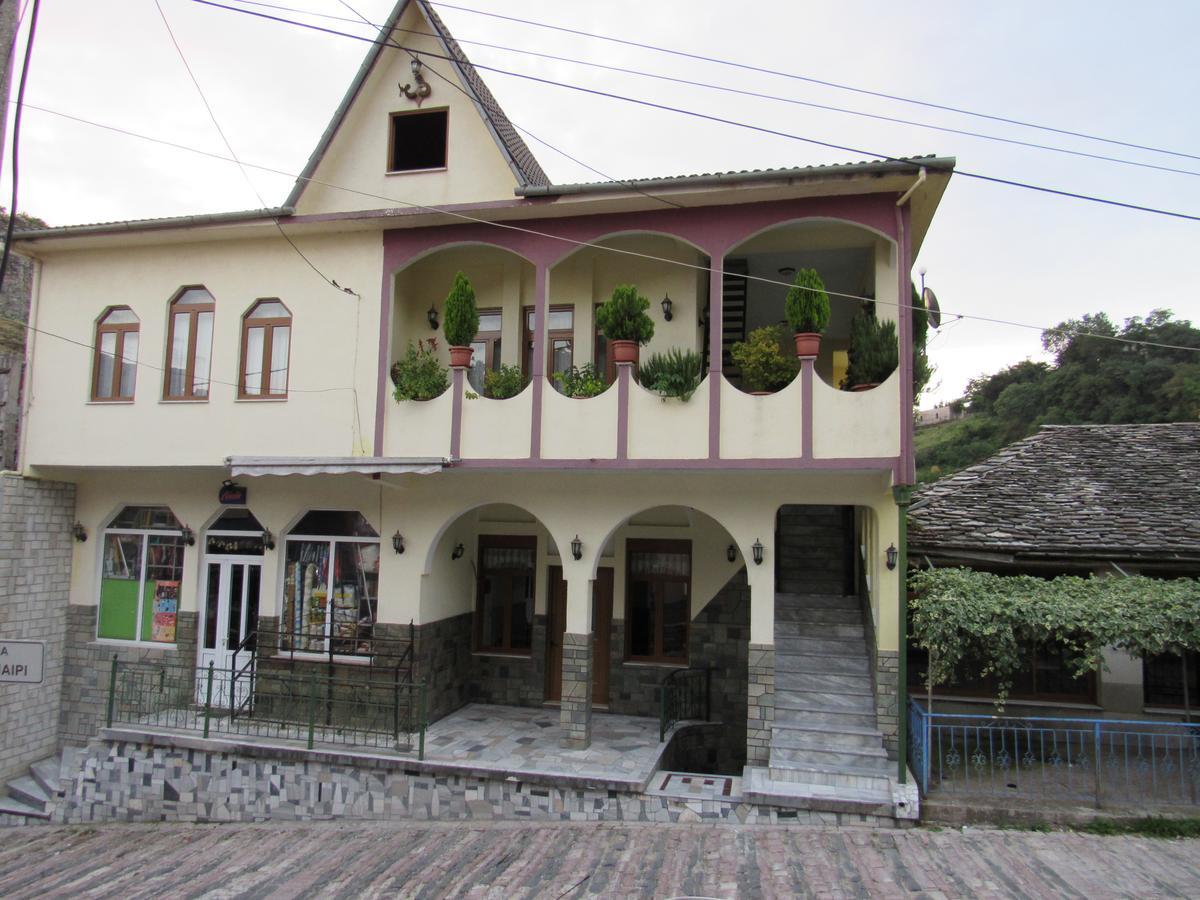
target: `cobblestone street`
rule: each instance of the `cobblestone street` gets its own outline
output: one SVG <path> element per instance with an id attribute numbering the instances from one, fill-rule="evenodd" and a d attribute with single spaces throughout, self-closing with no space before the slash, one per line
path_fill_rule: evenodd
<path id="1" fill-rule="evenodd" d="M 1200 843 L 1189 841 L 976 829 L 889 831 L 844 829 L 638 825 L 404 824 L 116 825 L 66 828 L 35 827 L 7 829 L 0 845 L 0 892 L 7 898 L 60 897 L 417 897 L 560 898 L 589 896 L 750 898 L 761 897 L 1088 897 L 1200 897 Z"/>

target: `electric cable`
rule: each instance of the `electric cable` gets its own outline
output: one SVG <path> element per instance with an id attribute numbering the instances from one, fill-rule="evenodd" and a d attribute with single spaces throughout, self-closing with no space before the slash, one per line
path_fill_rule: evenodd
<path id="1" fill-rule="evenodd" d="M 29 31 L 27 37 L 17 96 L 11 145 L 11 176 L 12 182 L 11 201 L 5 233 L 4 249 L 0 255 L 0 289 L 2 289 L 6 276 L 11 254 L 11 247 L 18 211 L 19 161 L 20 136 L 23 114 L 25 94 L 37 27 L 40 0 L 32 0 Z"/>

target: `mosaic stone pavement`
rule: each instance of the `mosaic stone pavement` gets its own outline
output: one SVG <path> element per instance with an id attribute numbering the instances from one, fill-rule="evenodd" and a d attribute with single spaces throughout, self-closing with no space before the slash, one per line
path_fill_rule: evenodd
<path id="1" fill-rule="evenodd" d="M 736 800 L 742 796 L 742 778 L 734 776 L 709 775 L 664 771 L 656 773 L 645 792 L 647 795 L 678 797 L 688 799 Z"/>
<path id="2" fill-rule="evenodd" d="M 883 831 L 850 828 L 490 823 L 276 824 L 243 825 L 111 825 L 84 828 L 48 827 L 9 830 L 0 846 L 0 883 L 6 898 L 256 898 L 461 897 L 514 899 L 599 897 L 818 898 L 911 897 L 1047 898 L 1192 897 L 1200 895 L 1200 841 L 1004 831 L 982 829 Z"/>

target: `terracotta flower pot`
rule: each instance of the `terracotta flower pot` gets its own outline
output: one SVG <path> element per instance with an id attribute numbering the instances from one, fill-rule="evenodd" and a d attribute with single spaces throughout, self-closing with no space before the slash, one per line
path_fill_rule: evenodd
<path id="1" fill-rule="evenodd" d="M 451 367 L 469 367 L 471 363 L 473 351 L 470 346 L 449 346 L 450 364 Z"/>
<path id="2" fill-rule="evenodd" d="M 819 350 L 821 339 L 821 334 L 817 333 L 801 332 L 796 332 L 794 336 L 796 356 L 800 358 L 815 357 L 819 354 Z"/>
<path id="3" fill-rule="evenodd" d="M 610 344 L 612 355 L 615 363 L 632 363 L 636 365 L 639 359 L 639 346 L 637 342 L 633 340 L 612 340 Z"/>

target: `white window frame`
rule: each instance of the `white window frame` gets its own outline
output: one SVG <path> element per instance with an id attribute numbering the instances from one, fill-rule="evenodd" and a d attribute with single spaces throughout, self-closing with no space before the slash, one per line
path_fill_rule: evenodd
<path id="1" fill-rule="evenodd" d="M 185 566 L 181 563 L 180 594 L 177 610 L 176 641 L 168 642 L 145 641 L 138 637 L 131 639 L 104 637 L 99 635 L 104 574 L 104 556 L 108 535 L 141 535 L 141 563 L 138 583 L 137 610 L 135 617 L 135 635 L 140 633 L 142 620 L 148 555 L 148 540 L 150 536 L 183 537 L 183 529 L 143 529 L 111 527 L 103 528 L 99 545 L 99 559 L 97 585 L 96 623 L 94 639 L 97 643 L 158 649 L 176 649 L 178 645 L 178 617 L 182 611 L 182 586 Z M 171 509 L 164 504 L 123 504 L 118 511 L 117 516 L 130 506 L 160 506 Z"/>
<path id="2" fill-rule="evenodd" d="M 291 624 L 284 621 L 286 574 L 288 563 L 287 546 L 293 542 L 324 543 L 329 546 L 329 564 L 326 579 L 327 598 L 323 637 L 326 650 L 320 652 L 310 650 L 278 649 L 276 656 L 304 660 L 328 660 L 331 655 L 329 651 L 332 623 L 334 562 L 337 543 L 369 544 L 379 547 L 382 556 L 382 543 L 380 537 L 345 536 L 290 534 L 284 538 L 284 552 L 282 556 L 283 576 L 279 582 L 277 613 L 280 624 L 279 631 L 280 637 L 288 636 L 293 642 L 298 635 L 291 629 Z M 370 655 L 333 653 L 333 659 L 345 662 L 370 664 Z M 378 625 L 378 587 L 375 602 L 376 621 L 372 625 Z"/>

